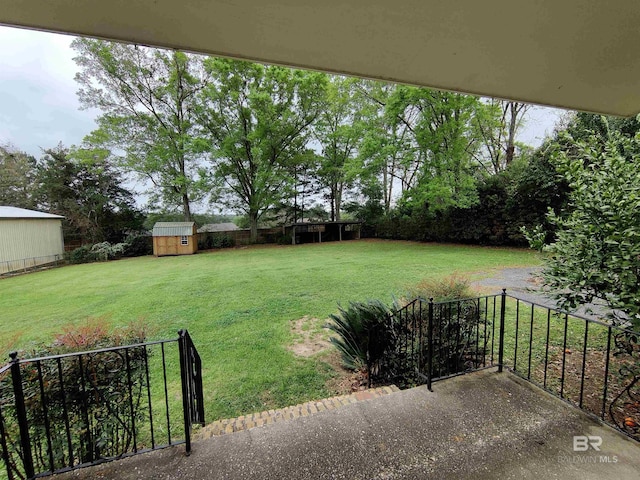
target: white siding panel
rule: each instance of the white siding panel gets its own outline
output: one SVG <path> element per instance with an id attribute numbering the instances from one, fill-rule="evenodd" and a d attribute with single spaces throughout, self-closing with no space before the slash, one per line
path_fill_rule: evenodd
<path id="1" fill-rule="evenodd" d="M 64 247 L 61 226 L 61 220 L 55 219 L 1 219 L 0 224 L 0 273 L 11 271 L 52 262 L 62 258 L 64 251 Z"/>

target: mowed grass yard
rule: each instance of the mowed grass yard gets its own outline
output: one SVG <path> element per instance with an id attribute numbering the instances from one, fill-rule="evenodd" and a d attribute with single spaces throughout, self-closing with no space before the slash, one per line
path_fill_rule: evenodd
<path id="1" fill-rule="evenodd" d="M 477 279 L 503 267 L 539 265 L 539 255 L 527 250 L 388 241 L 362 241 L 286 246 L 272 246 L 205 252 L 192 256 L 154 258 L 146 257 L 111 262 L 70 266 L 0 280 L 0 344 L 5 355 L 11 349 L 28 348 L 31 342 L 49 342 L 68 325 L 83 325 L 93 318 L 115 327 L 141 319 L 148 325 L 153 339 L 173 338 L 181 327 L 188 329 L 202 358 L 206 421 L 295 404 L 336 394 L 331 387 L 341 372 L 335 368 L 335 357 L 326 352 L 309 357 L 299 357 L 289 350 L 297 335 L 291 330 L 294 321 L 306 316 L 323 320 L 336 311 L 338 303 L 376 298 L 389 302 L 422 279 L 444 277 L 456 272 Z"/>

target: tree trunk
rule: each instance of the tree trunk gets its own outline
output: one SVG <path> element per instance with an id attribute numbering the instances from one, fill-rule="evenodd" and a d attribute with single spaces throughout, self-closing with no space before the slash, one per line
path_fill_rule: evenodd
<path id="1" fill-rule="evenodd" d="M 330 217 L 331 221 L 335 221 L 335 201 L 334 203 L 335 195 L 335 189 L 333 185 L 332 184 L 330 191 L 330 209 L 331 207 Z"/>
<path id="2" fill-rule="evenodd" d="M 190 209 L 190 203 L 188 195 L 189 194 L 183 193 L 182 196 L 183 216 L 184 214 L 185 221 L 192 221 L 192 215 Z"/>
<path id="3" fill-rule="evenodd" d="M 528 109 L 527 105 L 516 102 L 509 102 L 510 120 L 509 125 L 505 161 L 505 167 L 508 167 L 513 161 L 515 150 L 515 136 L 518 126 L 519 119 Z"/>
<path id="4" fill-rule="evenodd" d="M 250 227 L 250 243 L 252 243 L 253 244 L 257 242 L 258 231 L 258 212 L 256 211 L 250 211 L 249 213 Z"/>
<path id="5" fill-rule="evenodd" d="M 333 221 L 340 221 L 341 197 L 342 199 L 342 188 L 338 187 L 336 190 L 335 197 L 335 220 Z"/>
<path id="6" fill-rule="evenodd" d="M 384 204 L 385 214 L 388 214 L 388 207 L 390 203 L 390 199 L 389 198 L 390 194 L 388 190 L 388 166 L 386 163 L 383 168 L 383 192 L 384 200 L 383 198 Z"/>

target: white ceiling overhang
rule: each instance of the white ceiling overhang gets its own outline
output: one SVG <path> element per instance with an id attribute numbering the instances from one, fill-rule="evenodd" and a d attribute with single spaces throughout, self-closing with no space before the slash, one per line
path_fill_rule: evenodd
<path id="1" fill-rule="evenodd" d="M 476 0 L 278 0 L 0 0 L 0 23 L 37 29 L 97 37 L 333 72 L 601 113 L 629 116 L 640 112 L 640 2 L 632 0 L 499 0 L 484 2 Z"/>

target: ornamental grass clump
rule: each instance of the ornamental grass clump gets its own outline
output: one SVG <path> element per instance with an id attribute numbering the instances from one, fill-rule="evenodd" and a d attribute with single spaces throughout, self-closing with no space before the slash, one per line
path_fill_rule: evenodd
<path id="1" fill-rule="evenodd" d="M 447 277 L 438 279 L 424 279 L 414 286 L 408 288 L 405 299 L 407 303 L 419 298 L 427 300 L 432 299 L 436 302 L 441 302 L 471 298 L 477 296 L 475 292 L 471 289 L 469 279 L 456 273 Z"/>

